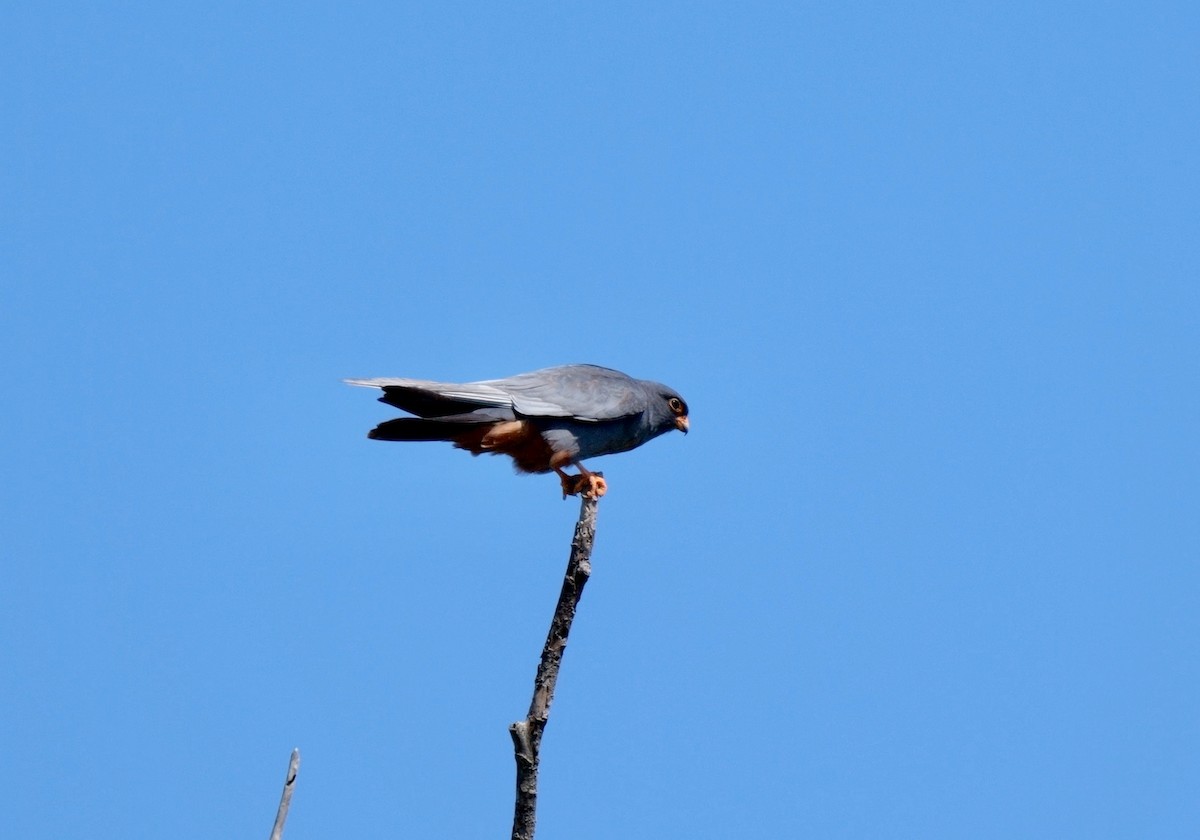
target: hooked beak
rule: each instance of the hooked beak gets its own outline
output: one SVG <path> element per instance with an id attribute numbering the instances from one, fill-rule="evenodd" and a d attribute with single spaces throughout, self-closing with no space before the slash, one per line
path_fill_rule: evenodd
<path id="1" fill-rule="evenodd" d="M 686 435 L 689 430 L 689 420 L 687 416 L 680 416 L 675 419 L 675 426 Z"/>

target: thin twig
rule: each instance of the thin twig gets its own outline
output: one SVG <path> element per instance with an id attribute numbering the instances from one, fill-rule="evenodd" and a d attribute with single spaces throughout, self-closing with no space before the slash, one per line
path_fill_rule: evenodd
<path id="1" fill-rule="evenodd" d="M 532 700 L 527 718 L 512 724 L 509 729 L 513 741 L 517 769 L 516 796 L 512 834 L 512 840 L 533 840 L 536 816 L 537 786 L 541 739 L 547 721 L 562 658 L 578 602 L 591 571 L 590 559 L 595 536 L 597 501 L 596 497 L 584 496 L 572 543 L 571 551 L 561 591 L 536 673 Z"/>
<path id="2" fill-rule="evenodd" d="M 280 802 L 270 840 L 281 840 L 285 823 L 287 816 L 294 787 L 297 778 L 300 759 L 300 752 L 297 747 L 292 752 Z"/>

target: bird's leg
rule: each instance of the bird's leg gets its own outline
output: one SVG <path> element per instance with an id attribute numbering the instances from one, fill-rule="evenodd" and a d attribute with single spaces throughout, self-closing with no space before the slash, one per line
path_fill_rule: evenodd
<path id="1" fill-rule="evenodd" d="M 555 467 L 562 485 L 564 499 L 569 495 L 577 495 L 581 493 L 586 497 L 598 498 L 606 494 L 607 485 L 601 473 L 588 471 L 580 462 L 573 463 L 580 471 L 579 475 L 571 475 L 564 472 L 561 468 Z"/>
<path id="2" fill-rule="evenodd" d="M 555 470 L 560 478 L 564 500 L 570 495 L 576 495 L 580 490 L 580 484 L 582 476 L 571 475 L 563 471 L 561 468 L 555 467 Z"/>

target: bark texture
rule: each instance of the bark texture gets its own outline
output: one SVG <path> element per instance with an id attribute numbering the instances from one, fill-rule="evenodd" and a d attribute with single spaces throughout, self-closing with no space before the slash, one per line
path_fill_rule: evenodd
<path id="1" fill-rule="evenodd" d="M 516 764 L 516 797 L 511 840 L 533 840 L 535 827 L 540 745 L 549 714 L 562 659 L 578 603 L 591 572 L 590 559 L 594 542 L 598 499 L 585 495 L 582 500 L 564 580 L 535 676 L 532 699 L 527 717 L 512 724 L 509 729 L 513 741 Z"/>

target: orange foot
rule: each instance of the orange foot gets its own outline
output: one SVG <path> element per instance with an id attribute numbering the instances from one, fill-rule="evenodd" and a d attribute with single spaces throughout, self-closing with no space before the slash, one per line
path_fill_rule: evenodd
<path id="1" fill-rule="evenodd" d="M 585 498 L 598 498 L 604 496 L 607 490 L 607 484 L 601 473 L 594 473 L 587 470 L 580 464 L 575 465 L 582 471 L 577 475 L 572 475 L 565 473 L 561 469 L 557 470 L 561 481 L 564 499 L 569 495 L 573 496 L 582 493 Z"/>

